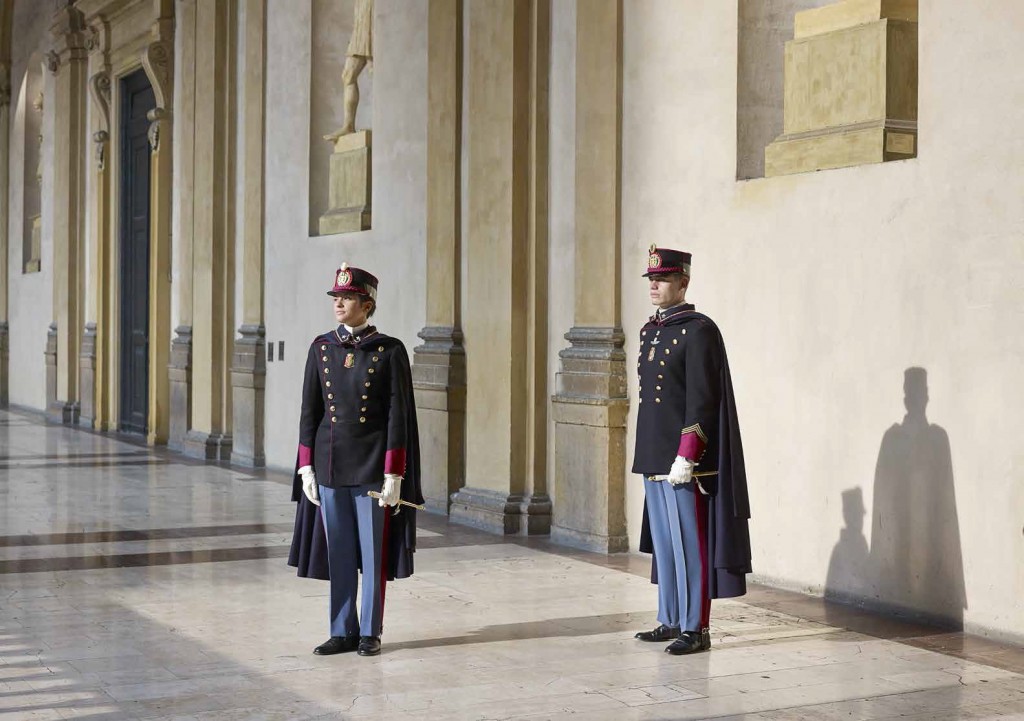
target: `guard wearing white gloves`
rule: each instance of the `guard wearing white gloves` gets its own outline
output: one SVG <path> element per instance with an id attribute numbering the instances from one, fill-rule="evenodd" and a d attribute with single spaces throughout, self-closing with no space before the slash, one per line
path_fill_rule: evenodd
<path id="1" fill-rule="evenodd" d="M 411 575 L 415 536 L 415 510 L 399 502 L 423 504 L 419 481 L 419 451 L 410 366 L 404 344 L 379 332 L 368 322 L 376 308 L 377 278 L 366 271 L 343 264 L 335 273 L 331 291 L 337 327 L 312 341 L 305 368 L 293 501 L 299 502 L 289 564 L 299 567 L 299 575 L 330 579 L 330 638 L 313 651 L 320 656 L 355 651 L 362 657 L 380 654 L 386 581 Z M 357 609 L 357 589 L 360 570 L 362 574 L 361 601 Z"/>
<path id="2" fill-rule="evenodd" d="M 640 386 L 633 472 L 644 476 L 645 504 L 640 550 L 653 553 L 652 580 L 658 584 L 659 604 L 657 628 L 635 634 L 640 641 L 671 642 L 664 650 L 676 656 L 710 649 L 710 599 L 744 595 L 751 557 L 747 521 L 750 515 L 742 450 L 729 370 L 721 334 L 710 318 L 697 312 L 685 298 L 690 279 L 691 257 L 689 253 L 650 246 L 647 272 L 650 300 L 658 309 L 641 331 L 638 370 Z"/>

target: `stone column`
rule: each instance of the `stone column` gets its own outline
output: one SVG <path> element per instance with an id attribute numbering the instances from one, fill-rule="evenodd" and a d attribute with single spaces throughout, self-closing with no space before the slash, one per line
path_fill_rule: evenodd
<path id="1" fill-rule="evenodd" d="M 414 349 L 413 376 L 421 441 L 423 492 L 429 510 L 447 514 L 452 493 L 462 487 L 464 480 L 466 373 L 461 327 L 461 206 L 462 0 L 430 0 L 428 12 L 427 227 L 426 325 L 418 335 L 425 343 Z"/>
<path id="2" fill-rule="evenodd" d="M 243 126 L 240 135 L 241 171 L 238 177 L 243 184 L 241 223 L 236 235 L 241 243 L 242 263 L 242 323 L 238 330 L 240 338 L 236 339 L 231 372 L 233 408 L 233 430 L 232 463 L 256 468 L 265 465 L 264 442 L 264 407 L 266 366 L 263 288 L 264 284 L 263 222 L 264 198 L 264 112 L 266 48 L 266 0 L 244 0 L 242 6 L 243 14 L 244 66 L 241 70 Z"/>
<path id="3" fill-rule="evenodd" d="M 9 130 L 11 92 L 10 73 L 10 28 L 12 7 L 5 3 L 0 12 L 0 407 L 6 407 L 9 402 L 9 339 L 8 312 L 8 248 L 9 226 Z"/>
<path id="4" fill-rule="evenodd" d="M 536 237 L 531 226 L 532 194 L 536 186 L 531 174 L 538 171 L 532 147 L 536 105 L 531 99 L 532 36 L 536 31 L 535 3 L 512 0 L 479 0 L 468 4 L 467 125 L 468 170 L 467 197 L 467 299 L 463 312 L 467 358 L 466 485 L 453 496 L 450 512 L 454 520 L 495 532 L 507 534 L 547 533 L 550 521 L 550 503 L 544 495 L 533 496 L 534 410 L 532 392 L 536 367 L 530 344 L 533 300 L 531 274 L 536 272 L 531 249 Z"/>
<path id="5" fill-rule="evenodd" d="M 149 332 L 150 336 L 149 353 L 147 441 L 151 444 L 167 443 L 169 430 L 169 385 L 168 372 L 171 338 L 170 318 L 171 252 L 171 235 L 173 134 L 172 130 L 174 25 L 172 5 L 166 5 L 151 30 L 151 41 L 142 52 L 142 63 L 155 94 L 155 106 L 146 117 L 151 123 L 148 134 L 151 150 L 150 185 Z"/>
<path id="6" fill-rule="evenodd" d="M 620 241 L 622 29 L 622 0 L 590 0 L 577 6 L 576 91 L 575 304 L 574 326 L 565 336 L 571 345 L 560 352 L 561 364 L 553 406 L 555 424 L 555 502 L 551 537 L 561 543 L 601 552 L 628 550 L 625 516 L 625 430 L 627 407 L 624 342 L 620 318 Z"/>
<path id="7" fill-rule="evenodd" d="M 86 243 L 89 262 L 89 272 L 86 290 L 85 329 L 79 362 L 81 383 L 81 425 L 102 430 L 115 430 L 116 415 L 110 406 L 112 374 L 109 369 L 113 353 L 111 343 L 112 315 L 111 288 L 115 286 L 111 254 L 110 193 L 110 173 L 106 167 L 109 155 L 111 82 L 109 59 L 109 26 L 98 17 L 90 23 L 86 39 L 86 46 L 89 52 L 89 90 L 92 101 L 92 151 L 86 160 L 88 171 L 95 173 L 90 201 L 92 210 L 92 227 Z"/>
<path id="8" fill-rule="evenodd" d="M 53 141 L 54 152 L 52 193 L 46 201 L 50 203 L 53 234 L 53 306 L 57 331 L 55 400 L 46 413 L 51 422 L 76 423 L 80 412 L 79 379 L 79 357 L 83 324 L 84 286 L 84 256 L 85 148 L 86 50 L 84 40 L 84 21 L 80 11 L 68 3 L 55 12 L 51 30 L 55 45 L 47 57 L 49 69 L 55 76 L 53 87 L 54 124 Z"/>
<path id="9" fill-rule="evenodd" d="M 191 378 L 191 427 L 185 438 L 184 449 L 187 454 L 200 458 L 229 460 L 231 451 L 229 387 L 226 379 L 232 337 L 228 299 L 233 298 L 231 266 L 233 259 L 231 244 L 233 170 L 229 151 L 233 60 L 230 50 L 231 23 L 235 10 L 235 1 L 196 3 L 195 60 L 194 191 L 192 246 L 192 307 L 204 309 L 193 316 Z"/>
<path id="10" fill-rule="evenodd" d="M 180 54 L 179 65 L 181 76 L 178 93 L 174 100 L 179 164 L 175 173 L 179 191 L 176 197 L 179 226 L 178 236 L 175 240 L 178 260 L 178 279 L 174 293 L 178 307 L 179 325 L 175 328 L 171 346 L 168 369 L 169 391 L 169 415 L 168 446 L 175 450 L 184 450 L 185 439 L 192 425 L 192 369 L 193 233 L 195 194 L 195 140 L 193 132 L 195 126 L 196 58 L 196 0 L 181 0 L 177 6 L 176 31 L 180 36 L 178 48 Z"/>

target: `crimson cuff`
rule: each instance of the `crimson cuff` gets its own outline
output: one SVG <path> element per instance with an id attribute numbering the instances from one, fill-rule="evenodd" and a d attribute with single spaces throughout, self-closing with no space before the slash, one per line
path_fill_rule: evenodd
<path id="1" fill-rule="evenodd" d="M 384 473 L 396 475 L 404 477 L 406 468 L 406 451 L 404 448 L 388 449 L 385 454 Z"/>
<path id="2" fill-rule="evenodd" d="M 700 461 L 708 445 L 707 437 L 698 423 L 683 429 L 681 432 L 681 438 L 677 454 L 695 463 Z"/>
<path id="3" fill-rule="evenodd" d="M 301 468 L 305 466 L 313 466 L 313 455 L 312 448 L 299 443 L 298 450 L 298 468 Z"/>

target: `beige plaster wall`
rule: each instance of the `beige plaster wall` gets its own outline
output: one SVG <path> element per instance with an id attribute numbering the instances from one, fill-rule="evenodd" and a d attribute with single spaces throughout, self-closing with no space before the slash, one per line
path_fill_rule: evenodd
<path id="1" fill-rule="evenodd" d="M 371 271 L 380 277 L 379 309 L 373 320 L 382 331 L 401 338 L 411 355 L 425 320 L 425 304 L 426 90 L 426 0 L 376 0 L 373 124 L 373 229 L 362 233 L 310 237 L 308 228 L 310 122 L 311 0 L 290 2 L 268 4 L 268 41 L 266 143 L 266 324 L 268 341 L 285 340 L 285 360 L 268 363 L 266 384 L 267 460 L 269 466 L 291 468 L 295 459 L 302 373 L 309 342 L 318 334 L 335 327 L 329 299 L 324 293 L 342 260 Z"/>
<path id="2" fill-rule="evenodd" d="M 43 54 L 50 46 L 49 23 L 51 9 L 48 4 L 25 0 L 19 0 L 14 9 L 12 39 L 10 154 L 8 275 L 10 366 L 10 400 L 12 404 L 41 410 L 45 408 L 45 369 L 43 356 L 49 324 L 52 320 L 52 231 L 48 210 L 43 202 L 41 268 L 39 273 L 22 274 L 22 236 L 24 224 L 23 202 L 25 166 L 25 112 L 35 113 L 31 105 L 33 99 L 22 87 L 27 67 L 34 52 Z M 49 100 L 52 75 L 44 70 L 42 74 L 44 87 L 43 144 L 43 195 L 49 194 L 52 180 L 52 131 L 53 125 L 52 104 Z M 34 168 L 29 174 L 34 181 Z"/>
<path id="3" fill-rule="evenodd" d="M 1024 319 L 1024 209 L 1020 169 L 1024 163 L 1024 86 L 1014 68 L 1023 58 L 1024 11 L 1015 0 L 930 1 L 920 20 L 920 154 L 915 160 L 769 179 L 736 182 L 737 9 L 735 3 L 653 0 L 625 5 L 623 236 L 624 318 L 629 356 L 637 352 L 636 329 L 650 311 L 640 274 L 646 245 L 654 240 L 694 251 L 694 276 L 690 299 L 720 322 L 730 353 L 745 443 L 754 518 L 751 527 L 757 576 L 785 586 L 821 593 L 832 568 L 829 590 L 963 620 L 969 630 L 1024 638 L 1024 486 L 1020 481 L 1024 466 L 1024 387 L 1019 382 L 1024 336 L 1016 330 Z M 943 473 L 941 431 L 890 435 L 876 493 L 876 472 L 884 433 L 904 418 L 903 371 L 916 365 L 928 370 L 928 419 L 948 437 L 950 470 Z M 938 559 L 917 547 L 900 559 L 872 527 L 880 513 L 891 527 L 909 526 L 940 548 L 961 547 L 962 561 L 951 552 Z M 642 505 L 640 480 L 629 478 L 630 541 L 636 543 Z M 853 513 L 844 533 L 843 491 L 862 493 L 866 514 Z M 895 562 L 903 580 L 895 587 L 878 582 Z M 939 583 L 956 588 L 960 574 L 966 593 L 931 593 Z M 936 513 L 936 498 L 954 496 L 956 509 Z M 631 384 L 631 428 L 635 421 L 636 381 Z"/>

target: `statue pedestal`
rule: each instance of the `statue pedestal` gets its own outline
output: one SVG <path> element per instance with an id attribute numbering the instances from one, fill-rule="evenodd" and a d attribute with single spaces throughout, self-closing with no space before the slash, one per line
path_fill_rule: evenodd
<path id="1" fill-rule="evenodd" d="M 799 12 L 795 17 L 795 38 L 785 44 L 784 132 L 765 149 L 765 176 L 773 176 L 916 157 L 918 73 L 918 37 L 917 4 L 884 0 L 843 0 L 834 4 Z"/>
<path id="2" fill-rule="evenodd" d="M 329 210 L 319 218 L 319 230 L 322 235 L 355 232 L 369 229 L 371 220 L 371 131 L 365 130 L 339 136 L 334 141 L 334 151 L 330 160 L 329 185 Z"/>

